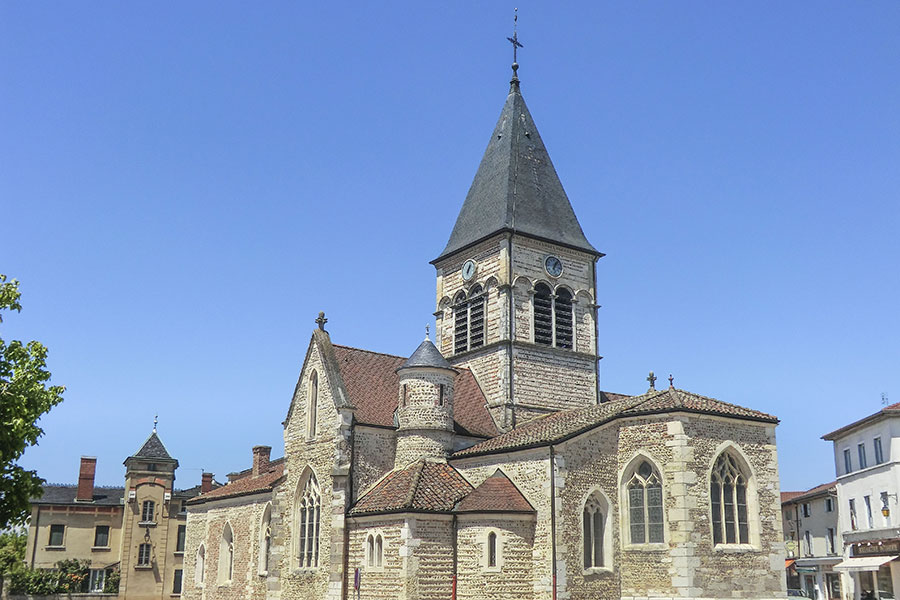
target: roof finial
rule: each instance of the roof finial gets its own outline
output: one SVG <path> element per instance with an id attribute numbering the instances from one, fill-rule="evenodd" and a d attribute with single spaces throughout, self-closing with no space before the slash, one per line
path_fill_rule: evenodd
<path id="1" fill-rule="evenodd" d="M 318 324 L 318 328 L 323 331 L 325 330 L 324 327 L 328 320 L 325 316 L 324 311 L 319 311 L 318 318 L 314 321 Z"/>
<path id="2" fill-rule="evenodd" d="M 648 376 L 646 379 L 650 384 L 650 390 L 655 390 L 655 382 L 658 378 L 655 376 L 653 371 L 650 371 Z"/>
<path id="3" fill-rule="evenodd" d="M 156 433 L 157 431 L 158 417 L 158 413 L 154 418 L 153 429 L 153 433 Z"/>
<path id="4" fill-rule="evenodd" d="M 430 328 L 430 324 L 426 324 L 425 326 L 425 330 L 426 334 L 425 339 L 426 341 L 430 341 L 429 334 Z"/>
<path id="5" fill-rule="evenodd" d="M 674 388 L 674 383 L 673 385 L 674 378 L 671 372 L 668 378 L 670 386 L 670 388 Z"/>
<path id="6" fill-rule="evenodd" d="M 507 37 L 508 41 L 510 41 L 513 47 L 513 61 L 512 66 L 513 74 L 510 82 L 511 86 L 511 92 L 518 89 L 519 81 L 517 75 L 517 71 L 519 66 L 517 62 L 517 48 L 525 47 L 518 41 L 517 34 L 517 8 L 515 8 L 514 19 L 514 33 L 512 37 Z"/>

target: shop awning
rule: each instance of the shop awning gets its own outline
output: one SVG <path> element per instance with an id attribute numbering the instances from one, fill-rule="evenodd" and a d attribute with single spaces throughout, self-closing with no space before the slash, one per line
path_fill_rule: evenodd
<path id="1" fill-rule="evenodd" d="M 848 558 L 833 566 L 833 570 L 846 571 L 877 571 L 881 565 L 898 558 L 897 554 L 888 556 L 874 556 L 856 557 Z"/>
<path id="2" fill-rule="evenodd" d="M 785 559 L 785 569 L 788 569 L 795 563 L 795 559 Z"/>

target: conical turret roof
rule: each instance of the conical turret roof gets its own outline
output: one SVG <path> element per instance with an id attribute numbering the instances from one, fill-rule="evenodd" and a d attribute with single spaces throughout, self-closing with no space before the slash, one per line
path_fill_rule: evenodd
<path id="1" fill-rule="evenodd" d="M 443 368 L 444 369 L 453 370 L 452 366 L 444 357 L 427 336 L 424 340 L 404 364 L 397 368 L 397 371 L 408 368 L 421 367 Z"/>
<path id="2" fill-rule="evenodd" d="M 518 79 L 514 76 L 507 99 L 445 249 L 433 263 L 499 232 L 510 231 L 603 256 L 586 239 L 520 91 Z"/>

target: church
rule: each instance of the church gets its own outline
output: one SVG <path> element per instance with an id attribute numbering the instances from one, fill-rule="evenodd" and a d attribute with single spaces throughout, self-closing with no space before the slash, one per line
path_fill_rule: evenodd
<path id="1" fill-rule="evenodd" d="M 774 416 L 656 382 L 651 372 L 648 391 L 636 397 L 602 392 L 598 388 L 597 292 L 596 263 L 603 255 L 586 239 L 524 100 L 514 62 L 509 93 L 446 246 L 433 261 L 437 285 L 434 340 L 411 341 L 409 356 L 400 357 L 344 346 L 329 337 L 324 313 L 319 314 L 284 422 L 284 455 L 273 460 L 269 446 L 254 447 L 251 468 L 229 475 L 229 483 L 188 500 L 182 596 L 187 600 L 493 599 L 510 600 L 696 598 L 785 598 L 784 559 Z"/>

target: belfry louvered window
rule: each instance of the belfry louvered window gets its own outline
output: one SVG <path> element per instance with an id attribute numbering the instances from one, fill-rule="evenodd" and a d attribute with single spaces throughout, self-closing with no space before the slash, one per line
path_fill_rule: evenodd
<path id="1" fill-rule="evenodd" d="M 710 492 L 714 544 L 749 544 L 748 510 L 747 503 L 747 478 L 736 459 L 726 452 L 720 455 L 716 461 L 711 475 Z"/>
<path id="2" fill-rule="evenodd" d="M 470 290 L 468 296 L 462 291 L 457 294 L 454 300 L 454 353 L 459 353 L 479 348 L 485 344 L 485 297 L 481 285 L 475 285 Z"/>
<path id="3" fill-rule="evenodd" d="M 572 293 L 561 287 L 555 295 L 547 285 L 539 284 L 535 286 L 533 298 L 534 320 L 534 342 L 541 345 L 572 349 L 574 337 L 573 301 Z"/>

